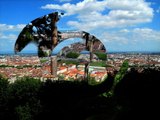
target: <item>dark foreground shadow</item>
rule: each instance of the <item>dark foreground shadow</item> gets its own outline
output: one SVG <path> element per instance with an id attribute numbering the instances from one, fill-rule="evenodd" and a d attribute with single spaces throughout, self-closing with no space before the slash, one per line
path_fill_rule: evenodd
<path id="1" fill-rule="evenodd" d="M 89 85 L 85 82 L 81 82 L 75 81 L 76 82 L 62 81 L 57 81 L 57 82 L 49 80 L 45 82 L 41 82 L 38 80 L 28 78 L 16 82 L 12 84 L 8 84 L 7 80 L 0 78 L 0 119 L 3 120 L 51 120 L 49 119 L 56 120 L 129 120 L 146 119 L 155 120 L 159 118 L 159 98 L 160 94 L 159 93 L 160 89 L 159 85 L 160 81 L 160 71 L 155 69 L 146 69 L 140 73 L 136 70 L 132 68 L 116 86 L 112 94 L 111 92 L 114 80 L 114 76 L 110 75 L 108 77 L 103 83 L 93 86 Z"/>
<path id="2" fill-rule="evenodd" d="M 111 89 L 113 82 L 113 76 L 109 75 L 107 79 L 103 82 L 101 84 L 95 85 L 94 86 L 90 85 L 86 82 L 82 82 L 76 81 L 78 82 L 62 81 L 52 81 L 48 80 L 41 88 L 40 96 L 43 108 L 43 112 L 42 113 L 39 117 L 38 119 L 46 119 L 52 118 L 62 120 L 82 120 L 91 115 L 94 113 L 102 112 L 97 108 L 102 107 L 104 110 L 104 106 L 101 105 L 109 106 L 109 104 L 108 100 L 104 97 L 99 95 L 105 92 L 107 92 Z"/>
<path id="3" fill-rule="evenodd" d="M 160 92 L 159 82 L 160 84 L 160 71 L 155 69 L 146 69 L 142 72 L 140 74 L 137 70 L 133 69 L 126 75 L 125 76 L 120 83 L 116 86 L 115 93 L 115 97 L 118 104 L 118 105 L 122 106 L 122 110 L 119 113 L 116 118 L 116 120 L 129 120 L 144 119 L 155 120 L 159 118 L 160 118 L 159 113 L 160 113 L 158 109 L 160 108 L 159 105 L 160 101 L 159 96 L 160 98 L 159 90 Z"/>

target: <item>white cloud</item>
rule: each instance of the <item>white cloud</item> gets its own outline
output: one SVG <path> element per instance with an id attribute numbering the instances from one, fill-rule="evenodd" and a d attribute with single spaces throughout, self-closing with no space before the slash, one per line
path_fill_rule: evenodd
<path id="1" fill-rule="evenodd" d="M 112 43 L 110 42 L 122 45 L 127 44 L 129 43 L 129 39 L 127 35 L 126 36 L 125 32 L 123 33 L 120 31 L 116 31 L 112 32 L 108 31 L 107 32 L 103 32 L 101 35 L 101 38 L 100 38 L 105 44 Z"/>
<path id="2" fill-rule="evenodd" d="M 103 11 L 105 7 L 107 2 L 104 3 L 103 1 L 89 0 L 84 0 L 84 1 L 76 3 L 77 4 L 66 3 L 62 5 L 54 4 L 48 4 L 44 6 L 40 7 L 43 9 L 52 9 L 50 10 L 55 9 L 62 10 L 66 11 L 66 15 L 81 14 L 87 14 L 93 11 Z"/>
<path id="3" fill-rule="evenodd" d="M 0 32 L 9 31 L 20 31 L 26 26 L 24 24 L 10 25 L 4 24 L 0 24 Z"/>
<path id="4" fill-rule="evenodd" d="M 123 29 L 119 31 L 122 33 L 129 33 L 131 31 L 127 29 Z"/>
<path id="5" fill-rule="evenodd" d="M 68 21 L 68 23 L 67 24 L 78 29 L 85 30 L 90 30 L 98 28 L 106 28 L 104 27 L 110 28 L 123 27 L 135 25 L 141 23 L 151 22 L 152 20 L 153 14 L 153 10 L 150 6 L 150 3 L 147 2 L 143 0 L 117 0 L 100 0 L 102 1 L 94 0 L 84 0 L 75 4 L 67 3 L 66 3 L 62 5 L 54 4 L 48 4 L 44 6 L 40 7 L 43 9 L 51 9 L 51 10 L 55 9 L 62 10 L 66 11 L 66 16 L 75 15 L 77 15 L 77 20 L 75 21 Z"/>
<path id="6" fill-rule="evenodd" d="M 57 1 L 64 2 L 71 2 L 73 0 L 59 0 Z"/>
<path id="7" fill-rule="evenodd" d="M 16 40 L 19 33 L 25 26 L 24 24 L 11 25 L 5 24 L 0 24 L 0 40 L 4 39 L 3 40 L 5 39 L 6 40 Z"/>
<path id="8" fill-rule="evenodd" d="M 97 31 L 95 35 L 104 43 L 107 49 L 107 50 L 111 51 L 115 51 L 120 50 L 120 51 L 131 50 L 129 51 L 136 50 L 149 50 L 158 51 L 160 50 L 159 45 L 160 47 L 160 31 L 151 29 L 149 28 L 138 28 L 128 29 L 124 28 L 126 29 L 109 30 L 103 31 Z"/>
<path id="9" fill-rule="evenodd" d="M 132 29 L 128 30 L 129 29 L 124 29 L 112 31 L 103 32 L 101 36 L 101 40 L 102 40 L 106 43 L 113 42 L 117 44 L 135 44 L 135 41 L 138 45 L 138 43 L 143 42 L 150 41 L 154 43 L 155 42 L 159 42 L 160 44 L 160 31 L 158 31 L 148 28 L 136 28 Z"/>
<path id="10" fill-rule="evenodd" d="M 146 0 L 107 0 L 108 2 L 107 6 L 109 7 L 107 8 L 114 9 L 129 10 L 133 11 L 134 10 L 141 10 L 139 11 L 143 10 L 147 12 L 146 10 L 148 10 L 148 6 L 151 4 L 144 1 Z"/>
<path id="11" fill-rule="evenodd" d="M 17 35 L 13 34 L 8 34 L 8 35 L 1 33 L 0 34 L 0 42 L 3 38 L 4 41 L 4 39 L 7 40 L 16 40 L 17 39 Z"/>
<path id="12" fill-rule="evenodd" d="M 160 31 L 158 31 L 148 28 L 137 28 L 133 30 L 133 34 L 134 34 L 136 38 L 135 39 L 143 40 L 146 41 L 146 40 L 153 41 L 159 41 L 160 43 Z"/>

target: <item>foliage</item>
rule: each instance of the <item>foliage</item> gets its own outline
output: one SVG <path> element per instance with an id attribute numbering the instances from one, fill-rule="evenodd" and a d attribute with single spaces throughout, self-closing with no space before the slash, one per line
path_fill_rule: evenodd
<path id="1" fill-rule="evenodd" d="M 15 109 L 18 120 L 33 120 L 33 119 L 30 112 L 31 112 L 31 109 L 29 105 L 21 106 L 21 105 L 15 108 Z"/>
<path id="2" fill-rule="evenodd" d="M 91 85 L 96 85 L 101 83 L 99 82 L 97 82 L 94 77 L 89 77 L 88 84 Z"/>
<path id="3" fill-rule="evenodd" d="M 60 80 L 64 80 L 65 76 L 63 75 L 58 75 L 58 79 Z"/>
<path id="4" fill-rule="evenodd" d="M 116 86 L 120 81 L 121 83 L 121 81 L 127 72 L 129 65 L 128 60 L 125 60 L 122 64 L 121 68 L 120 69 L 117 74 L 116 74 L 114 78 L 114 82 L 112 88 L 112 90 L 108 92 L 105 92 L 103 95 L 103 96 L 108 97 L 112 97 L 114 92 L 114 90 Z"/>
<path id="5" fill-rule="evenodd" d="M 37 68 L 42 66 L 38 65 L 23 65 L 19 66 L 9 65 L 0 65 L 0 68 L 6 68 L 8 67 L 20 69 L 31 67 Z"/>
<path id="6" fill-rule="evenodd" d="M 88 84 L 93 86 L 101 84 L 103 81 L 103 80 L 98 81 L 94 78 L 96 77 L 91 77 L 89 76 L 88 80 Z M 104 80 L 108 79 L 106 78 L 108 77 L 104 78 Z"/>
<path id="7" fill-rule="evenodd" d="M 9 94 L 8 93 L 9 81 L 6 79 L 1 76 L 3 75 L 0 75 L 0 116 L 1 120 L 6 118 L 3 116 L 6 116 L 7 115 L 8 105 Z"/>
<path id="8" fill-rule="evenodd" d="M 76 52 L 70 52 L 65 56 L 68 58 L 77 58 L 80 54 Z"/>
<path id="9" fill-rule="evenodd" d="M 159 98 L 158 100 L 159 89 L 159 85 L 160 71 L 156 70 L 146 69 L 140 73 L 133 69 L 127 72 L 128 66 L 128 61 L 125 60 L 116 76 L 108 75 L 106 79 L 102 83 L 98 84 L 90 85 L 86 82 L 74 81 L 63 81 L 65 80 L 54 81 L 48 80 L 42 83 L 40 80 L 31 78 L 25 78 L 19 79 L 13 83 L 9 83 L 8 80 L 0 76 L 0 116 L 1 120 L 35 120 L 54 119 L 87 120 L 91 120 L 95 119 L 102 120 L 106 119 L 111 120 L 123 120 L 121 119 L 129 120 L 140 118 L 157 117 L 156 114 L 151 114 L 151 111 L 156 111 L 158 108 Z M 106 90 L 106 96 L 102 95 Z M 143 111 L 148 114 L 143 114 L 142 111 Z M 114 84 L 114 89 L 109 89 L 113 87 Z"/>
<path id="10" fill-rule="evenodd" d="M 68 64 L 66 65 L 73 64 L 78 65 L 80 63 L 78 61 L 72 60 L 60 60 L 62 61 L 58 61 L 58 63 L 63 63 Z"/>
<path id="11" fill-rule="evenodd" d="M 49 59 L 43 58 L 41 58 L 40 61 L 42 63 L 47 63 L 45 62 L 49 61 Z"/>
<path id="12" fill-rule="evenodd" d="M 6 79 L 1 76 L 3 75 L 0 75 L 0 94 L 1 98 L 0 96 L 0 102 L 2 98 L 5 97 L 5 93 L 6 94 L 9 83 L 10 82 Z"/>
<path id="13" fill-rule="evenodd" d="M 30 102 L 28 103 L 33 102 L 33 103 L 38 101 L 36 101 L 37 98 L 36 97 L 38 93 L 41 86 L 41 84 L 40 80 L 27 77 L 23 77 L 25 78 L 21 78 L 17 80 L 13 83 L 10 85 L 10 89 L 9 89 L 11 94 L 15 96 L 12 96 L 13 99 L 16 99 L 15 104 L 25 104 L 26 102 Z"/>
<path id="14" fill-rule="evenodd" d="M 106 53 L 100 52 L 96 52 L 93 54 L 96 54 L 99 59 L 102 60 L 107 60 L 107 56 Z"/>
<path id="15" fill-rule="evenodd" d="M 0 68 L 11 67 L 15 67 L 12 65 L 6 65 L 2 64 L 1 66 L 0 64 Z"/>
<path id="16" fill-rule="evenodd" d="M 9 88 L 9 92 L 10 96 L 9 103 L 11 108 L 10 109 L 11 112 L 15 113 L 17 117 L 15 117 L 15 119 L 26 120 L 32 120 L 41 110 L 41 106 L 40 101 L 38 97 L 39 91 L 42 84 L 40 81 L 40 80 L 27 77 L 23 77 L 25 78 L 21 78 L 15 81 L 14 83 L 10 84 Z"/>
<path id="17" fill-rule="evenodd" d="M 90 66 L 97 66 L 102 67 L 106 67 L 106 62 L 104 61 L 98 61 L 96 62 L 92 62 L 91 61 Z"/>
<path id="18" fill-rule="evenodd" d="M 125 60 L 122 65 L 120 69 L 116 75 L 115 78 L 114 86 L 120 82 L 122 80 L 126 73 L 128 69 L 129 65 L 128 60 Z"/>

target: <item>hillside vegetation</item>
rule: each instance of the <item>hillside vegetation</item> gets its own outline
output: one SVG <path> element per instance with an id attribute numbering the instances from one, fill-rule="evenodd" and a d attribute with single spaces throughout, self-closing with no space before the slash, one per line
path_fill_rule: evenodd
<path id="1" fill-rule="evenodd" d="M 150 119 L 154 119 L 160 115 L 157 112 L 159 100 L 159 93 L 160 89 L 159 85 L 160 71 L 153 69 L 146 69 L 141 72 L 136 71 L 138 70 L 132 69 L 126 73 L 126 69 L 121 69 L 121 72 L 117 73 L 117 75 L 109 75 L 107 79 L 103 83 L 93 86 L 89 85 L 87 82 L 71 81 L 54 81 L 48 80 L 42 83 L 40 80 L 31 78 L 25 78 L 19 79 L 13 83 L 9 83 L 7 79 L 0 77 L 0 119 L 3 120 L 47 120 L 51 119 L 56 120 L 123 120 Z M 126 66 L 126 64 L 123 65 Z"/>

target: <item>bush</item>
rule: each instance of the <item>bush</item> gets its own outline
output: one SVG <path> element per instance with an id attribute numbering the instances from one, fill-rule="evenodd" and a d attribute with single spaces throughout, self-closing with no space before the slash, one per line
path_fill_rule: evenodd
<path id="1" fill-rule="evenodd" d="M 96 54 L 99 59 L 102 60 L 107 60 L 107 56 L 106 53 L 100 52 L 97 52 L 93 54 Z"/>
<path id="2" fill-rule="evenodd" d="M 77 58 L 79 55 L 79 53 L 74 52 L 70 52 L 65 56 L 68 58 Z"/>

